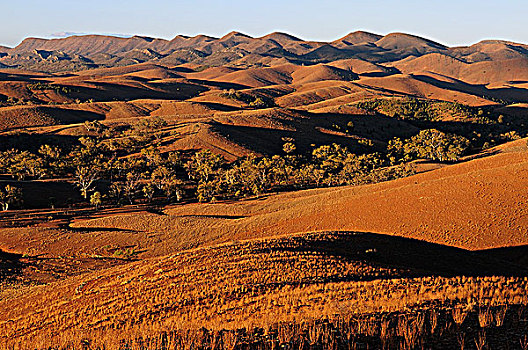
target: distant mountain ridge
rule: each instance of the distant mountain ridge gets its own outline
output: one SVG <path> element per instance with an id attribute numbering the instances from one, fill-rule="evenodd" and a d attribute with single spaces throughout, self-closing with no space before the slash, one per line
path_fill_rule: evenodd
<path id="1" fill-rule="evenodd" d="M 410 57 L 414 58 L 432 54 L 441 54 L 465 63 L 511 59 L 528 59 L 528 45 L 496 40 L 486 40 L 467 47 L 449 47 L 425 38 L 403 33 L 392 33 L 384 36 L 358 30 L 332 42 L 306 41 L 286 33 L 276 32 L 260 37 L 255 38 L 243 33 L 233 31 L 219 38 L 203 35 L 191 37 L 179 35 L 170 40 L 140 36 L 133 36 L 128 38 L 100 35 L 86 35 L 55 39 L 27 38 L 14 48 L 0 46 L 0 66 L 48 72 L 54 72 L 130 65 L 147 62 L 174 65 L 189 63 L 207 66 L 219 66 L 226 65 L 244 68 L 270 66 L 276 61 L 308 65 L 331 62 L 342 59 L 359 59 L 373 63 L 387 63 L 400 61 Z"/>

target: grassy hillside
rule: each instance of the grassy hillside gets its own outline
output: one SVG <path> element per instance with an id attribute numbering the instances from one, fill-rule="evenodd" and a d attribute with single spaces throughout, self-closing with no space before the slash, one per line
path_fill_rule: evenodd
<path id="1" fill-rule="evenodd" d="M 4 342 L 13 344 L 20 340 L 26 344 L 67 344 L 66 337 L 74 343 L 86 338 L 95 344 L 112 343 L 113 334 L 118 330 L 119 338 L 131 340 L 139 333 L 156 340 L 169 330 L 195 329 L 205 327 L 210 330 L 268 327 L 277 323 L 299 324 L 310 320 L 341 317 L 347 319 L 365 314 L 405 312 L 427 308 L 437 309 L 463 307 L 469 313 L 472 308 L 525 303 L 526 279 L 514 277 L 527 272 L 513 265 L 467 251 L 381 235 L 338 232 L 286 236 L 278 238 L 234 243 L 181 252 L 168 257 L 147 260 L 26 290 L 24 294 L 6 295 L 6 299 L 0 303 L 2 318 L 0 325 Z M 511 277 L 490 277 L 497 274 Z"/>

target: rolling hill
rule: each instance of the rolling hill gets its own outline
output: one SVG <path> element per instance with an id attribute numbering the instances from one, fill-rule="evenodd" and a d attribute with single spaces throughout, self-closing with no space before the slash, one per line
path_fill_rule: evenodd
<path id="1" fill-rule="evenodd" d="M 280 31 L 256 38 L 236 31 L 220 37 L 179 35 L 170 40 L 136 36 L 126 38 L 92 35 L 53 39 L 28 38 L 13 48 L 0 47 L 0 202 L 5 210 L 0 213 L 0 348 L 13 349 L 330 349 L 463 348 L 468 343 L 509 349 L 526 343 L 528 220 L 528 45 L 490 39 L 467 47 L 451 47 L 404 32 L 381 35 L 358 31 L 331 42 L 308 41 Z"/>

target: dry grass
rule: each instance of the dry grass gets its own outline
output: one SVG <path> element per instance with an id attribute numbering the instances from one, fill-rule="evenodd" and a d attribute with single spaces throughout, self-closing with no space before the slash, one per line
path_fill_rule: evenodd
<path id="1" fill-rule="evenodd" d="M 391 267 L 390 263 L 379 263 L 358 243 L 358 252 L 347 246 L 350 255 L 344 255 L 335 246 L 341 246 L 340 234 L 323 233 L 235 243 L 182 252 L 169 257 L 142 261 L 44 286 L 28 288 L 16 298 L 7 298 L 0 303 L 1 316 L 0 331 L 2 342 L 17 342 L 33 344 L 37 341 L 47 341 L 49 345 L 58 344 L 74 334 L 100 335 L 115 334 L 131 340 L 136 334 L 154 338 L 175 330 L 197 329 L 203 327 L 215 331 L 226 329 L 251 329 L 281 323 L 298 324 L 327 317 L 403 312 L 458 306 L 476 303 L 483 309 L 499 305 L 526 304 L 528 300 L 525 291 L 528 287 L 528 279 L 512 277 L 442 277 L 420 276 L 418 269 Z M 426 319 L 425 314 L 418 317 L 402 318 L 397 328 L 406 348 L 412 348 L 417 340 L 417 329 L 422 329 Z M 281 339 L 288 339 L 299 332 L 293 330 L 281 330 Z"/>
<path id="2" fill-rule="evenodd" d="M 12 342 L 9 349 L 48 349 L 51 342 L 54 349 L 98 349 L 128 349 L 132 350 L 161 349 L 202 349 L 206 350 L 265 349 L 362 349 L 366 348 L 383 349 L 420 349 L 424 348 L 445 349 L 463 348 L 473 343 L 477 349 L 491 348 L 496 349 L 526 348 L 527 341 L 523 319 L 510 312 L 508 319 L 508 328 L 495 327 L 479 329 L 476 312 L 471 313 L 471 322 L 462 328 L 454 327 L 449 318 L 450 309 L 432 308 L 428 310 L 419 310 L 391 313 L 356 315 L 336 315 L 298 322 L 282 322 L 270 324 L 265 327 L 214 330 L 202 327 L 193 329 L 159 329 L 143 323 L 137 328 L 99 330 L 91 331 L 66 331 L 50 342 L 50 334 L 44 334 L 25 343 Z M 441 326 L 436 328 L 428 321 L 427 316 L 433 313 L 442 321 Z M 518 313 L 526 312 L 526 306 L 514 306 Z"/>

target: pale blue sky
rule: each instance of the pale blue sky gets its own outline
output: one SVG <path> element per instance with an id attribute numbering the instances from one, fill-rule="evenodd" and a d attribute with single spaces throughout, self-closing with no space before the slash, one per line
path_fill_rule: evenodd
<path id="1" fill-rule="evenodd" d="M 15 46 L 25 37 L 52 37 L 52 34 L 62 32 L 120 34 L 136 34 L 170 39 L 178 34 L 192 35 L 201 34 L 221 36 L 234 29 L 255 36 L 259 36 L 275 31 L 284 31 L 308 40 L 332 41 L 354 30 L 364 30 L 382 34 L 399 31 L 420 35 L 450 45 L 461 45 L 474 43 L 483 39 L 503 39 L 528 43 L 528 4 L 522 0 L 399 0 L 352 0 L 348 1 L 334 0 L 279 0 L 257 1 L 221 0 L 87 0 L 83 1 L 69 0 L 0 0 L 0 45 Z"/>

